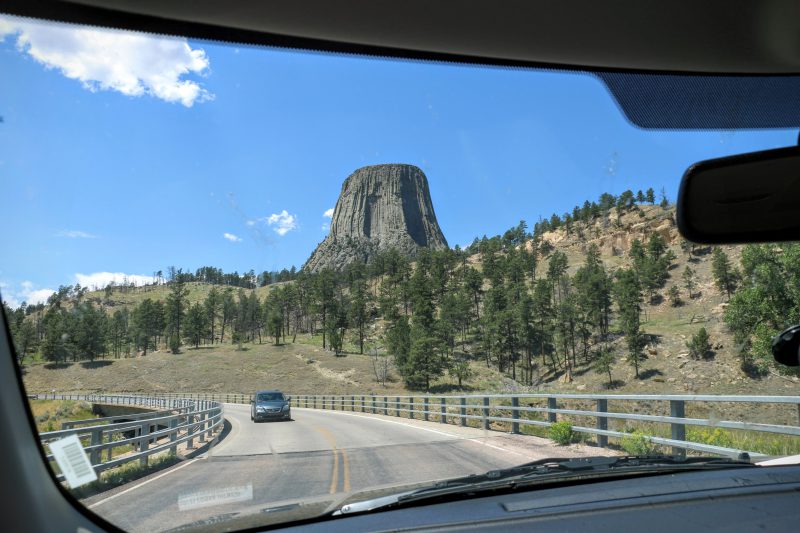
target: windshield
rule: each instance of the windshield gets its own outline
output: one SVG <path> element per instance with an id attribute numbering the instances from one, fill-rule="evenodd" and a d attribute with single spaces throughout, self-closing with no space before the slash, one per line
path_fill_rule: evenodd
<path id="1" fill-rule="evenodd" d="M 7 228 L 0 235 L 0 291 L 32 415 L 56 479 L 92 512 L 129 531 L 152 531 L 228 522 L 255 514 L 262 524 L 307 519 L 335 508 L 347 497 L 359 499 L 548 458 L 665 454 L 737 457 L 745 451 L 753 461 L 799 453 L 797 373 L 773 362 L 769 342 L 779 331 L 800 321 L 800 245 L 703 246 L 687 241 L 677 232 L 674 201 L 683 171 L 699 160 L 797 144 L 797 130 L 654 130 L 631 125 L 600 78 L 590 72 L 503 68 L 315 53 L 54 24 L 1 16 L 0 26 L 0 182 Z M 88 464 L 71 472 L 61 462 L 80 459 L 82 447 Z M 292 405 L 257 407 L 252 402 L 283 401 L 285 392 Z"/>
<path id="2" fill-rule="evenodd" d="M 284 396 L 280 393 L 259 393 L 257 397 L 257 402 L 263 402 L 284 401 Z"/>

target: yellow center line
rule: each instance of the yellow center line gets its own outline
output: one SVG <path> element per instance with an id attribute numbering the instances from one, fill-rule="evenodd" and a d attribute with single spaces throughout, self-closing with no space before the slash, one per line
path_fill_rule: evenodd
<path id="1" fill-rule="evenodd" d="M 337 449 L 333 447 L 333 456 L 334 460 L 332 478 L 329 491 L 330 494 L 334 494 L 337 492 L 338 480 L 338 457 Z"/>
<path id="2" fill-rule="evenodd" d="M 343 466 L 343 492 L 350 492 L 350 478 L 349 465 L 347 455 L 345 449 L 339 449 L 341 456 L 342 454 Z"/>
<path id="3" fill-rule="evenodd" d="M 326 439 L 331 446 L 333 455 L 333 469 L 331 482 L 329 492 L 331 494 L 336 494 L 338 487 L 339 454 L 342 454 L 343 472 L 343 490 L 348 493 L 350 489 L 349 471 L 349 467 L 345 450 L 339 450 L 336 446 L 336 440 L 329 430 L 325 428 L 313 428 L 317 431 Z"/>

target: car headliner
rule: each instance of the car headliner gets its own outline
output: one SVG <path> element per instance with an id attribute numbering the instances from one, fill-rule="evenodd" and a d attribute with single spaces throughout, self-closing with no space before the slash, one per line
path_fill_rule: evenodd
<path id="1" fill-rule="evenodd" d="M 191 2 L 166 2 L 162 0 L 85 0 L 34 2 L 15 0 L 0 2 L 3 11 L 19 15 L 184 36 L 312 49 L 403 57 L 423 57 L 481 63 L 573 66 L 595 68 L 650 70 L 675 72 L 800 74 L 800 2 L 793 0 L 704 0 L 675 0 L 668 2 L 569 0 L 548 1 L 508 0 L 497 2 L 486 0 L 406 0 L 399 2 L 388 0 L 296 0 L 291 2 L 232 0 L 198 0 Z"/>

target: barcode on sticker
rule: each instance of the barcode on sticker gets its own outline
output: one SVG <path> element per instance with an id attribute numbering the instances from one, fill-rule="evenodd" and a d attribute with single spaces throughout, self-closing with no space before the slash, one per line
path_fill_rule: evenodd
<path id="1" fill-rule="evenodd" d="M 58 465 L 70 486 L 74 488 L 96 480 L 97 476 L 89 460 L 77 435 L 72 435 L 53 442 L 49 444 L 50 449 Z"/>

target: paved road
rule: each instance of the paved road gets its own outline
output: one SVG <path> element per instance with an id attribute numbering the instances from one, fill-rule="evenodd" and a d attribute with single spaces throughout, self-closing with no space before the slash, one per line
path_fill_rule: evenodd
<path id="1" fill-rule="evenodd" d="M 254 424 L 249 417 L 249 405 L 225 404 L 225 416 L 231 426 L 231 432 L 204 456 L 182 463 L 143 482 L 134 483 L 123 490 L 88 502 L 93 511 L 126 530 L 139 531 L 163 530 L 249 508 L 261 509 L 289 500 L 352 492 L 383 485 L 410 483 L 459 476 L 517 464 L 532 458 L 491 444 L 498 434 L 475 429 L 354 414 L 293 408 L 293 421 Z"/>

